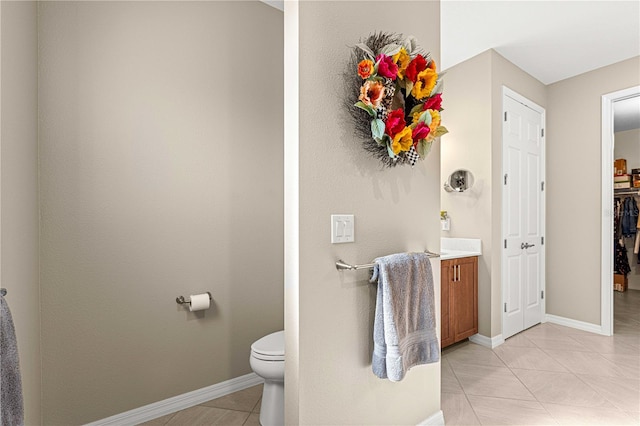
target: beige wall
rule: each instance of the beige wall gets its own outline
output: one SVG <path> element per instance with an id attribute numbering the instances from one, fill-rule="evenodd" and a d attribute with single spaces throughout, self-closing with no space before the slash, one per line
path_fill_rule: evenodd
<path id="1" fill-rule="evenodd" d="M 443 117 L 451 133 L 442 145 L 442 183 L 454 169 L 465 168 L 473 173 L 476 181 L 472 189 L 464 193 L 448 193 L 441 189 L 442 209 L 448 211 L 451 217 L 451 230 L 441 232 L 444 237 L 481 238 L 483 254 L 479 262 L 479 334 L 489 337 L 498 336 L 501 332 L 502 293 L 501 284 L 501 259 L 500 252 L 494 254 L 493 247 L 501 248 L 502 126 L 502 89 L 506 86 L 542 106 L 546 106 L 546 94 L 544 85 L 493 50 L 488 50 L 447 70 L 444 108 Z"/>
<path id="2" fill-rule="evenodd" d="M 492 141 L 491 137 L 492 115 L 491 66 L 492 56 L 489 50 L 447 70 L 443 100 L 443 109 L 442 117 L 450 133 L 442 140 L 441 153 L 441 185 L 454 170 L 461 168 L 472 171 L 475 181 L 473 188 L 463 193 L 447 193 L 440 185 L 441 197 L 441 209 L 446 210 L 451 218 L 450 231 L 442 231 L 442 237 L 467 238 L 478 238 L 482 240 L 483 255 L 478 260 L 478 297 L 479 333 L 486 336 L 491 336 L 491 220 L 492 214 L 491 197 Z"/>
<path id="3" fill-rule="evenodd" d="M 38 269 L 38 164 L 37 160 L 38 140 L 37 111 L 37 21 L 36 4 L 32 2 L 0 2 L 1 52 L 1 136 L 1 212 L 2 228 L 1 245 L 2 249 L 1 264 L 2 275 L 1 286 L 8 289 L 7 301 L 11 310 L 15 326 L 20 358 L 26 424 L 32 425 L 41 423 L 40 305 Z"/>
<path id="4" fill-rule="evenodd" d="M 420 44 L 439 62 L 439 2 L 394 2 L 392 8 L 388 2 L 322 2 L 306 1 L 299 4 L 300 79 L 299 158 L 300 197 L 299 206 L 299 296 L 297 300 L 287 300 L 287 307 L 299 304 L 299 355 L 297 367 L 287 366 L 298 371 L 299 397 L 297 407 L 294 395 L 287 393 L 287 423 L 312 424 L 417 424 L 440 410 L 440 363 L 411 369 L 402 383 L 394 383 L 376 378 L 371 370 L 372 332 L 376 289 L 368 282 L 369 272 L 336 272 L 335 261 L 339 258 L 355 263 L 366 263 L 379 256 L 400 251 L 437 250 L 439 246 L 439 226 L 440 148 L 437 142 L 427 160 L 412 168 L 382 169 L 378 161 L 369 157 L 355 137 L 343 106 L 344 77 L 352 45 L 375 31 L 402 32 L 416 36 Z M 329 220 L 332 213 L 355 214 L 355 243 L 331 245 Z M 388 20 L 391 12 L 403 19 Z M 436 277 L 439 304 L 439 273 Z"/>
<path id="5" fill-rule="evenodd" d="M 640 129 L 633 129 L 614 133 L 614 158 L 623 158 L 627 160 L 627 170 L 630 174 L 633 168 L 640 168 Z M 633 252 L 634 248 L 635 238 L 630 238 L 625 240 L 631 271 L 628 276 L 628 284 L 630 289 L 640 290 L 640 265 L 637 261 L 637 257 Z M 637 197 L 636 201 L 640 201 Z"/>
<path id="6" fill-rule="evenodd" d="M 630 59 L 555 83 L 548 87 L 547 134 L 547 250 L 546 254 L 547 268 L 547 313 L 593 324 L 601 324 L 600 314 L 601 236 L 601 95 L 640 85 L 640 56 Z M 578 180 L 579 184 L 571 185 L 571 190 L 567 190 L 567 183 Z"/>
<path id="7" fill-rule="evenodd" d="M 492 50 L 479 55 L 448 70 L 444 118 L 450 131 L 451 145 L 443 144 L 442 182 L 454 168 L 466 167 L 476 175 L 476 188 L 466 194 L 449 194 L 442 191 L 442 209 L 448 210 L 452 219 L 451 232 L 442 232 L 443 236 L 482 238 L 484 260 L 480 263 L 479 286 L 479 334 L 495 336 L 501 333 L 501 309 L 500 256 L 492 256 L 491 247 L 499 247 L 501 239 L 500 191 L 491 192 L 491 188 L 499 188 L 502 179 L 501 164 L 501 92 L 503 84 L 547 109 L 546 234 L 546 313 L 600 325 L 600 191 L 592 191 L 600 186 L 600 173 L 584 172 L 601 169 L 600 124 L 601 95 L 639 84 L 640 59 L 635 58 L 546 86 L 522 71 Z M 481 86 L 486 74 L 487 58 L 491 55 L 491 155 L 481 152 L 487 132 L 486 123 L 475 119 L 484 115 L 483 111 L 472 112 L 473 104 L 487 97 Z M 575 190 L 567 191 L 564 182 L 571 181 L 577 176 L 581 179 Z M 487 160 L 491 162 L 491 182 L 486 182 Z M 575 250 L 575 247 L 591 247 L 590 251 Z M 487 206 L 487 197 L 491 198 L 491 206 Z M 579 268 L 565 265 L 585 265 Z M 492 302 L 489 310 L 487 298 Z"/>
<path id="8" fill-rule="evenodd" d="M 280 11 L 256 2 L 44 2 L 39 5 L 40 65 L 41 260 L 44 423 L 51 424 L 79 424 L 99 419 L 252 372 L 248 361 L 251 343 L 266 333 L 283 329 L 283 17 Z M 176 304 L 175 297 L 210 290 L 214 307 L 195 314 Z"/>
<path id="9" fill-rule="evenodd" d="M 507 87 L 544 108 L 547 108 L 547 101 L 546 86 L 496 52 L 492 51 L 492 183 L 494 190 L 492 194 L 492 242 L 491 246 L 499 250 L 502 246 L 502 191 L 503 174 L 502 167 L 502 100 L 503 86 Z M 501 255 L 492 256 L 491 262 L 492 280 L 492 309 L 491 336 L 498 336 L 502 331 L 501 319 L 502 314 Z"/>

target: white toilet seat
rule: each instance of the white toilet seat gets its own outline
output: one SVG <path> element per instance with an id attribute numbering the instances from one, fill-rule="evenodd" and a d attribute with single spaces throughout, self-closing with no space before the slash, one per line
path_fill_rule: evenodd
<path id="1" fill-rule="evenodd" d="M 284 361 L 284 347 L 285 343 L 284 338 L 284 331 L 279 331 L 265 336 L 255 342 L 251 346 L 251 353 L 255 358 L 267 361 Z"/>
<path id="2" fill-rule="evenodd" d="M 257 353 L 253 351 L 252 350 L 251 355 L 251 356 L 259 360 L 271 362 L 284 362 L 285 358 L 284 359 L 284 355 L 278 356 L 273 356 Z"/>

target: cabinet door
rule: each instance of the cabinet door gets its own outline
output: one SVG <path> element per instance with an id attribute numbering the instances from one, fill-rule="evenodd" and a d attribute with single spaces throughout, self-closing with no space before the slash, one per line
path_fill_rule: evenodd
<path id="1" fill-rule="evenodd" d="M 441 347 L 445 347 L 454 343 L 453 323 L 452 321 L 450 309 L 450 290 L 453 279 L 453 273 L 454 263 L 450 260 L 443 260 L 441 263 Z"/>
<path id="2" fill-rule="evenodd" d="M 452 323 L 452 330 L 454 341 L 459 341 L 477 333 L 478 329 L 477 318 L 478 318 L 477 305 L 477 257 L 455 259 L 454 269 L 457 268 L 455 281 L 451 283 L 449 294 L 451 301 L 449 312 L 450 319 Z"/>

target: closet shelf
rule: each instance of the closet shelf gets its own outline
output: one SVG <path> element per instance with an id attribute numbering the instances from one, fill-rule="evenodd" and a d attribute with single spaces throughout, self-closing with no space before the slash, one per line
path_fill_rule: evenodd
<path id="1" fill-rule="evenodd" d="M 640 188 L 624 188 L 622 189 L 614 189 L 614 195 L 640 195 Z"/>

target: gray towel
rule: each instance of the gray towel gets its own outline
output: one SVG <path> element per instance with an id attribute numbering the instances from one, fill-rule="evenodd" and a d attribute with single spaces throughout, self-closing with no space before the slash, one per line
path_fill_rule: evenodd
<path id="1" fill-rule="evenodd" d="M 437 362 L 441 355 L 436 333 L 435 306 L 433 278 L 430 261 L 426 253 L 402 253 L 376 258 L 371 282 L 378 280 L 378 288 L 374 326 L 374 347 L 372 359 L 372 368 L 375 375 L 381 378 L 387 378 L 392 381 L 400 381 L 411 367 L 422 364 Z"/>
<path id="2" fill-rule="evenodd" d="M 8 306 L 4 298 L 0 295 L 0 421 L 2 426 L 18 426 L 24 424 L 23 402 L 21 380 L 17 345 L 12 317 Z"/>

